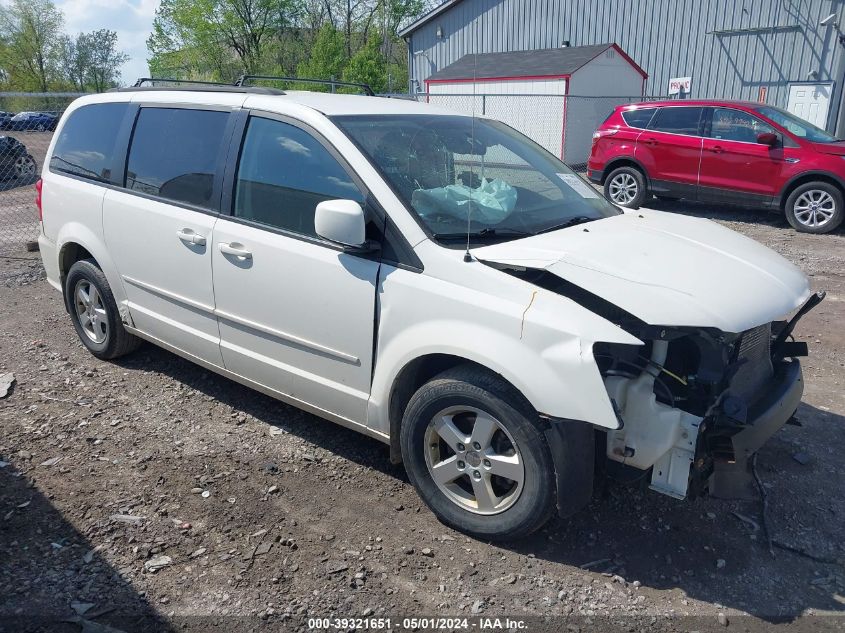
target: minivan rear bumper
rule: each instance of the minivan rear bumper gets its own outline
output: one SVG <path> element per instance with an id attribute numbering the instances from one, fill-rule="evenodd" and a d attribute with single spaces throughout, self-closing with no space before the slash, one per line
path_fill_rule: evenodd
<path id="1" fill-rule="evenodd" d="M 43 234 L 43 229 L 39 236 L 38 241 L 42 262 L 46 272 L 48 282 L 57 290 L 62 291 L 57 251 L 57 245 Z"/>

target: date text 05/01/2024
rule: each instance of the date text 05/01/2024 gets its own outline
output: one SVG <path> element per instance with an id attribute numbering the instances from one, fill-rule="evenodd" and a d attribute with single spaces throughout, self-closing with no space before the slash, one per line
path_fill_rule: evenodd
<path id="1" fill-rule="evenodd" d="M 466 630 L 493 631 L 500 630 L 505 631 L 526 630 L 526 621 L 518 619 L 491 617 L 480 617 L 476 620 L 463 617 L 452 618 L 446 617 L 407 617 L 402 619 L 381 617 L 371 618 L 308 618 L 308 628 L 312 630 L 326 630 L 341 629 L 345 630 L 351 627 L 357 629 L 384 630 L 391 630 L 401 622 L 401 630 Z"/>

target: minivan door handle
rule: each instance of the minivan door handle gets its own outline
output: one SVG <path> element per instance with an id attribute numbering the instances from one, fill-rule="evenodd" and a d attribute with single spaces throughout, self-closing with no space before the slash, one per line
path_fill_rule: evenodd
<path id="1" fill-rule="evenodd" d="M 709 148 L 711 152 L 718 153 L 723 153 L 724 151 L 723 147 L 717 145 L 710 148 Z"/>
<path id="2" fill-rule="evenodd" d="M 182 228 L 184 229 L 177 230 L 176 234 L 180 240 L 202 246 L 206 245 L 206 238 L 203 236 L 198 234 L 191 229 L 187 228 Z"/>
<path id="3" fill-rule="evenodd" d="M 218 245 L 220 252 L 224 254 L 246 259 L 252 259 L 252 253 L 244 249 L 242 244 L 234 242 L 232 243 L 219 243 Z"/>
<path id="4" fill-rule="evenodd" d="M 653 137 L 649 137 L 642 141 L 644 144 L 651 145 L 657 145 L 658 141 L 654 138 Z"/>

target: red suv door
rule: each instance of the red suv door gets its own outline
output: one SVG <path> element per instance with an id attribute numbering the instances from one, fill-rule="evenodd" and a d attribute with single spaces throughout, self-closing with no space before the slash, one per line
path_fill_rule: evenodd
<path id="1" fill-rule="evenodd" d="M 782 135 L 770 125 L 747 111 L 729 107 L 707 108 L 707 119 L 699 179 L 699 199 L 752 204 L 765 204 L 778 194 L 783 184 L 782 172 L 787 165 Z M 782 141 L 774 146 L 757 142 L 757 136 L 763 133 L 776 134 Z"/>
<path id="2" fill-rule="evenodd" d="M 647 171 L 651 191 L 658 195 L 665 193 L 669 195 L 694 199 L 698 182 L 698 173 L 702 144 L 702 114 L 705 108 L 694 106 L 673 106 L 660 107 L 646 130 L 639 135 L 634 155 Z"/>

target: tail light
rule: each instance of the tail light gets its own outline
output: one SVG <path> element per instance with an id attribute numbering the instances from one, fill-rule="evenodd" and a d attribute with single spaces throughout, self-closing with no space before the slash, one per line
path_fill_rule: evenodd
<path id="1" fill-rule="evenodd" d="M 599 129 L 594 132 L 592 136 L 593 143 L 594 142 L 601 138 L 614 135 L 618 133 L 619 129 Z"/>
<path id="2" fill-rule="evenodd" d="M 43 181 L 44 180 L 40 179 L 36 182 L 35 187 L 36 191 L 35 202 L 38 212 L 39 223 L 43 221 L 42 194 Z"/>

